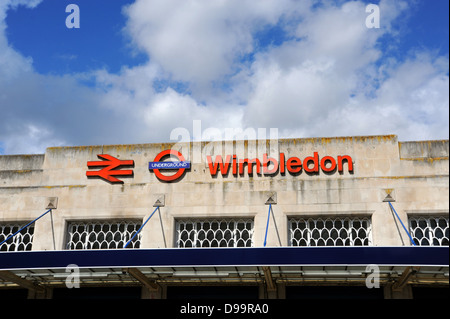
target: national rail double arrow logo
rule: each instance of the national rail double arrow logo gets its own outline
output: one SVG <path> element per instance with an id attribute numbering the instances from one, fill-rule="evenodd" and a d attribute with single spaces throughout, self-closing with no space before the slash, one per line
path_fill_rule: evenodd
<path id="1" fill-rule="evenodd" d="M 88 161 L 86 165 L 90 168 L 101 167 L 105 166 L 104 168 L 98 171 L 87 171 L 85 176 L 92 177 L 99 177 L 112 183 L 123 183 L 123 181 L 113 176 L 133 176 L 133 170 L 126 170 L 116 169 L 122 166 L 129 166 L 134 167 L 134 160 L 120 160 L 110 155 L 106 154 L 99 154 L 98 157 L 105 160 L 101 161 Z"/>
<path id="2" fill-rule="evenodd" d="M 154 162 L 149 162 L 149 170 L 154 172 L 155 176 L 161 181 L 168 182 L 172 182 L 181 178 L 186 170 L 190 168 L 190 162 L 186 160 L 180 152 L 173 150 L 166 150 L 161 152 L 155 157 Z M 86 177 L 99 177 L 112 183 L 123 183 L 123 181 L 114 176 L 133 176 L 133 170 L 123 170 L 119 167 L 126 166 L 134 167 L 134 160 L 120 160 L 108 154 L 99 154 L 98 157 L 104 161 L 88 161 L 87 164 L 88 168 L 105 167 L 97 171 L 86 171 Z M 177 171 L 172 175 L 167 175 L 161 172 L 162 170 Z M 173 157 L 178 159 L 178 161 L 164 161 L 162 160 L 167 157 Z"/>

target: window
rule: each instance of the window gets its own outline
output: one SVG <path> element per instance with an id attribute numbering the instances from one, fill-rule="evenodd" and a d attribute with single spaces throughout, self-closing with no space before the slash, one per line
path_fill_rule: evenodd
<path id="1" fill-rule="evenodd" d="M 209 220 L 196 220 L 190 219 L 188 220 L 180 220 L 176 222 L 176 247 L 181 248 L 186 248 L 191 247 L 195 248 L 204 247 L 252 247 L 253 245 L 252 237 L 253 233 L 253 219 L 242 219 L 236 220 L 232 219 L 220 220 L 213 219 Z"/>
<path id="2" fill-rule="evenodd" d="M 123 248 L 126 244 L 139 229 L 142 225 L 142 221 L 132 220 L 111 221 L 105 220 L 103 221 L 96 221 L 86 222 L 80 221 L 70 222 L 68 225 L 67 243 L 66 248 L 70 250 L 81 249 L 110 249 Z M 138 234 L 126 248 L 139 248 L 140 244 L 141 234 Z"/>
<path id="3" fill-rule="evenodd" d="M 289 219 L 289 241 L 291 246 L 368 246 L 372 245 L 371 234 L 371 223 L 370 218 L 365 217 L 361 218 L 353 217 L 334 218 L 293 218 Z"/>
<path id="4" fill-rule="evenodd" d="M 420 246 L 449 246 L 449 217 L 443 216 L 426 216 L 418 216 L 416 217 L 410 217 L 409 220 L 410 232 L 413 239 L 416 244 Z"/>
<path id="5" fill-rule="evenodd" d="M 19 233 L 5 242 L 0 246 L 0 251 L 29 251 L 32 249 L 32 245 L 34 230 L 34 225 L 30 225 Z M 22 223 L 18 222 L 13 222 L 11 223 L 0 224 L 0 242 L 2 242 L 7 238 L 15 233 L 24 226 L 28 224 L 27 222 Z"/>

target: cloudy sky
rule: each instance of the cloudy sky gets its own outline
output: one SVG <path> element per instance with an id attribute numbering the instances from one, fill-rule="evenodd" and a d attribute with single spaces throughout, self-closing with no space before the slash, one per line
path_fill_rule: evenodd
<path id="1" fill-rule="evenodd" d="M 449 0 L 387 0 L 375 1 L 309 0 L 0 0 L 0 154 L 43 153 L 50 146 L 167 142 L 174 128 L 184 128 L 193 134 L 193 123 L 201 123 L 201 129 L 277 129 L 280 137 L 319 137 L 388 134 L 398 134 L 400 141 L 449 138 Z M 379 6 L 381 28 L 368 28 L 366 8 L 371 2 Z M 80 28 L 67 28 L 65 19 L 72 13 L 65 10 L 69 4 L 78 4 Z"/>

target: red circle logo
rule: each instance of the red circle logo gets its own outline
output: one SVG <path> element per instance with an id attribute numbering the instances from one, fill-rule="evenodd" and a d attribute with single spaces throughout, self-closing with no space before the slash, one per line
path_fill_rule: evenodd
<path id="1" fill-rule="evenodd" d="M 155 175 L 159 180 L 167 182 L 171 182 L 179 179 L 184 173 L 187 168 L 190 168 L 190 162 L 185 161 L 184 157 L 179 151 L 169 149 L 161 152 L 155 157 L 154 162 L 149 162 L 149 169 L 154 171 Z M 179 162 L 163 162 L 162 159 L 168 156 L 173 156 L 178 158 Z M 166 175 L 160 172 L 162 170 L 177 170 L 176 174 L 170 175 Z"/>

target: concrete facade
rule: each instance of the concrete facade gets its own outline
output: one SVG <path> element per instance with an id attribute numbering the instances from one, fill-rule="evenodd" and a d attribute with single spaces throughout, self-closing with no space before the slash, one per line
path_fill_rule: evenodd
<path id="1" fill-rule="evenodd" d="M 67 226 L 68 221 L 131 218 L 143 220 L 149 217 L 158 198 L 164 198 L 165 204 L 142 230 L 141 248 L 174 248 L 175 220 L 182 218 L 228 218 L 249 217 L 254 218 L 253 247 L 262 247 L 265 236 L 268 208 L 265 204 L 270 194 L 276 194 L 276 204 L 272 205 L 275 224 L 271 221 L 267 238 L 267 246 L 288 246 L 289 233 L 287 220 L 291 216 L 368 216 L 372 222 L 372 246 L 409 246 L 411 241 L 399 225 L 385 200 L 390 195 L 399 217 L 405 222 L 413 215 L 449 215 L 449 140 L 431 141 L 399 142 L 396 135 L 374 136 L 271 140 L 263 141 L 202 142 L 186 144 L 150 144 L 65 147 L 50 147 L 41 155 L 12 155 L 0 156 L 0 223 L 15 221 L 31 221 L 44 212 L 49 198 L 57 196 L 58 204 L 52 215 L 56 250 L 65 250 Z M 212 175 L 208 166 L 207 155 L 214 161 L 219 154 L 224 160 L 227 155 L 236 155 L 237 159 L 258 158 L 262 164 L 264 154 L 279 161 L 281 152 L 286 158 L 297 157 L 303 161 L 317 153 L 319 160 L 319 172 L 306 172 L 314 166 L 313 160 L 297 174 L 277 172 L 273 174 L 255 173 L 248 175 L 248 166 L 243 174 Z M 87 178 L 87 161 L 98 161 L 97 154 L 108 154 L 121 160 L 134 160 L 133 177 L 119 177 L 124 183 L 112 184 L 100 178 Z M 179 180 L 169 183 L 160 181 L 147 166 L 161 151 L 174 148 L 181 152 L 192 166 Z M 53 250 L 52 225 L 47 217 L 35 223 L 32 250 Z M 330 172 L 323 171 L 320 162 L 326 156 L 336 159 L 345 155 L 351 157 L 353 163 L 344 163 L 342 173 L 337 169 Z M 332 164 L 324 162 L 326 170 Z M 348 168 L 353 164 L 353 172 Z"/>

